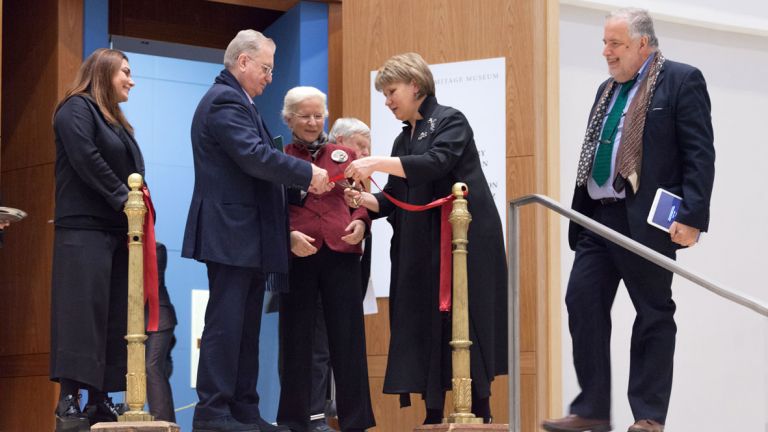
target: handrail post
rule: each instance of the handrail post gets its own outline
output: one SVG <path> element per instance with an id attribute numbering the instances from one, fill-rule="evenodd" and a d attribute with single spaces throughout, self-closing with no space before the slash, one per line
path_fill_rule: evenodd
<path id="1" fill-rule="evenodd" d="M 467 187 L 465 183 L 454 183 L 452 190 L 455 199 L 449 218 L 452 228 L 453 259 L 452 298 L 452 339 L 450 343 L 452 350 L 452 387 L 454 412 L 447 417 L 446 422 L 467 424 L 476 423 L 482 423 L 483 419 L 475 417 L 471 410 L 471 384 L 470 361 L 470 347 L 472 343 L 469 338 L 468 298 L 467 287 L 467 260 L 468 228 L 472 218 L 468 210 L 468 203 L 464 197 Z"/>
<path id="2" fill-rule="evenodd" d="M 126 380 L 126 401 L 129 407 L 128 411 L 118 417 L 118 421 L 153 421 L 153 416 L 143 410 L 146 400 L 146 385 L 145 342 L 147 338 L 145 333 L 144 306 L 143 231 L 144 218 L 147 211 L 141 190 L 143 180 L 140 174 L 134 173 L 129 176 L 128 184 L 131 189 L 124 210 L 127 216 L 129 228 L 128 235 L 129 256 L 128 261 L 128 311 L 127 334 L 125 338 L 127 342 L 128 358 Z"/>
<path id="3" fill-rule="evenodd" d="M 508 212 L 508 245 L 507 249 L 508 257 L 508 273 L 510 288 L 508 292 L 508 372 L 509 382 L 508 386 L 509 400 L 509 431 L 516 432 L 521 431 L 520 370 L 519 327 L 520 259 L 519 230 L 519 207 L 510 201 Z"/>

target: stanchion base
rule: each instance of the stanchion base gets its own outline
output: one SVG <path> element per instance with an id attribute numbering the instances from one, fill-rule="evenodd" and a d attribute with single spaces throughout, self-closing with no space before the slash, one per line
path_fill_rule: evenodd
<path id="1" fill-rule="evenodd" d="M 174 423 L 163 421 L 121 421 L 119 422 L 106 422 L 98 423 L 91 427 L 91 431 L 108 432 L 180 432 L 181 430 L 180 426 Z"/>
<path id="2" fill-rule="evenodd" d="M 145 411 L 128 411 L 118 416 L 118 422 L 149 422 L 154 420 L 154 417 L 149 413 Z"/>
<path id="3" fill-rule="evenodd" d="M 509 431 L 509 424 L 474 424 L 442 423 L 444 424 L 428 425 L 422 425 L 415 428 L 413 432 L 466 432 L 489 431 Z"/>
<path id="4" fill-rule="evenodd" d="M 455 415 L 457 416 L 452 415 L 447 418 L 443 418 L 443 423 L 450 424 L 483 424 L 483 419 L 470 414 L 465 414 L 463 415 Z"/>

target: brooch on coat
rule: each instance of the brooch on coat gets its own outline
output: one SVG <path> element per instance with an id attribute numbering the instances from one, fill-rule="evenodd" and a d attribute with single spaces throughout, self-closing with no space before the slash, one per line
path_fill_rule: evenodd
<path id="1" fill-rule="evenodd" d="M 427 136 L 428 135 L 426 131 L 423 131 L 418 135 L 417 140 L 421 140 Z"/>
<path id="2" fill-rule="evenodd" d="M 437 120 L 435 118 L 431 118 L 431 116 L 427 121 L 429 125 L 429 128 L 430 132 L 434 132 L 436 127 Z"/>
<path id="3" fill-rule="evenodd" d="M 348 159 L 348 155 L 344 150 L 339 149 L 335 150 L 331 153 L 331 159 L 335 162 L 339 163 L 343 163 L 347 161 Z"/>

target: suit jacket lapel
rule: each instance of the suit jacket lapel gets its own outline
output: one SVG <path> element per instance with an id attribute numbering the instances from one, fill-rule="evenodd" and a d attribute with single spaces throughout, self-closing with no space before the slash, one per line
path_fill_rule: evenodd
<path id="1" fill-rule="evenodd" d="M 658 89 L 664 78 L 665 74 L 665 64 L 662 64 L 659 71 L 659 75 L 656 82 L 656 89 Z"/>
<path id="2" fill-rule="evenodd" d="M 254 104 L 254 110 L 256 110 L 259 125 L 262 130 L 262 136 L 265 137 L 272 147 L 282 152 L 284 150 L 275 143 L 270 132 L 269 131 L 265 122 L 256 109 Z"/>
<path id="3" fill-rule="evenodd" d="M 124 145 L 131 156 L 135 170 L 143 176 L 145 173 L 145 169 L 143 157 L 139 147 L 132 135 L 125 130 L 121 131 L 122 126 L 119 126 L 108 124 L 109 128 L 118 138 Z"/>
<path id="4" fill-rule="evenodd" d="M 128 137 L 128 141 L 124 140 L 123 141 L 128 148 L 132 156 L 134 163 L 135 168 L 144 176 L 145 168 L 143 156 L 137 142 L 132 135 L 125 131 L 124 134 L 118 134 L 122 136 L 124 135 Z"/>
<path id="5" fill-rule="evenodd" d="M 119 132 L 122 126 L 114 125 L 108 122 L 101 112 L 93 99 L 85 95 L 81 95 L 88 103 L 93 113 L 102 120 L 105 125 L 109 128 L 124 145 L 131 156 L 134 163 L 134 167 L 143 177 L 145 172 L 144 161 L 139 147 L 134 138 L 126 131 L 123 133 Z"/>

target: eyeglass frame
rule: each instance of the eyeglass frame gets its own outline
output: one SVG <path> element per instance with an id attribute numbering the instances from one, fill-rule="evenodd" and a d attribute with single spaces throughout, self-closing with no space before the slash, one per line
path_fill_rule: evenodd
<path id="1" fill-rule="evenodd" d="M 294 112 L 292 112 L 291 115 L 304 123 L 308 124 L 310 121 L 310 119 L 314 119 L 316 123 L 323 123 L 327 117 L 325 114 L 319 115 L 313 114 L 309 114 L 305 115 Z"/>
<path id="2" fill-rule="evenodd" d="M 263 63 L 260 64 L 266 75 L 267 75 L 270 77 L 272 77 L 274 73 L 274 67 Z"/>
<path id="3" fill-rule="evenodd" d="M 274 66 L 271 66 L 263 63 L 259 63 L 261 67 L 267 76 L 272 77 L 274 73 Z M 255 62 L 255 61 L 250 55 L 246 54 L 245 55 L 247 59 Z"/>

